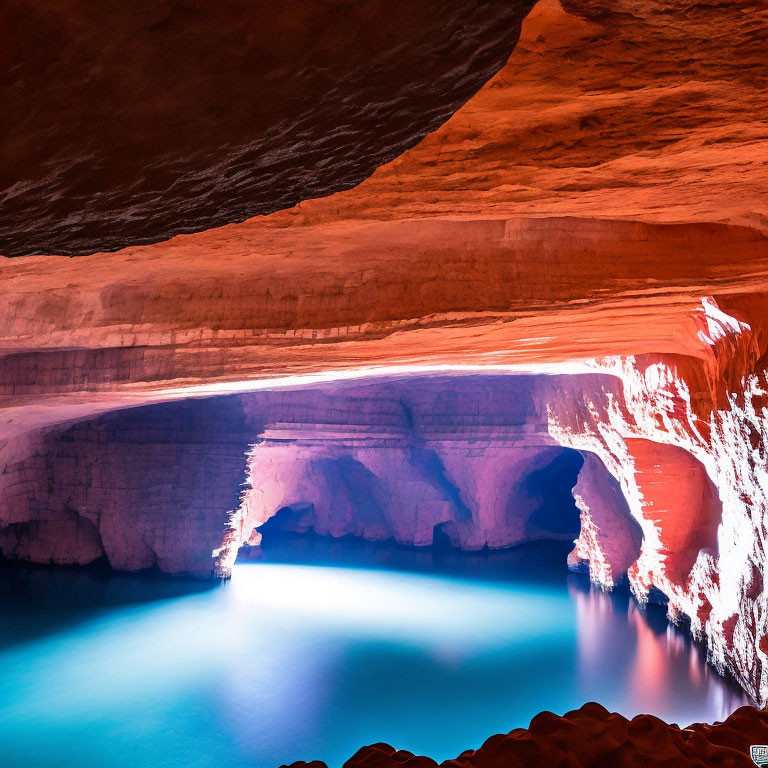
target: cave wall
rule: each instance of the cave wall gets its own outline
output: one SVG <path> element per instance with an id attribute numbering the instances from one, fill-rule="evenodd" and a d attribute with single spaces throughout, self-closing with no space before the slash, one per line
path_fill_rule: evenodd
<path id="1" fill-rule="evenodd" d="M 569 564 L 587 567 L 594 582 L 611 589 L 626 573 L 639 600 L 666 596 L 669 613 L 707 641 L 713 663 L 734 673 L 756 700 L 765 695 L 764 650 L 768 626 L 763 580 L 766 568 L 762 518 L 765 512 L 765 378 L 753 372 L 760 363 L 761 339 L 749 324 L 723 312 L 713 300 L 705 300 L 694 317 L 700 355 L 642 355 L 586 360 L 580 373 L 384 377 L 366 382 L 341 382 L 134 409 L 36 433 L 12 444 L 16 459 L 5 463 L 1 545 L 6 555 L 38 561 L 85 562 L 104 554 L 116 568 L 158 567 L 169 572 L 228 573 L 242 544 L 258 544 L 260 525 L 280 511 L 290 507 L 289 529 L 423 546 L 431 543 L 437 525 L 454 545 L 467 549 L 508 546 L 537 537 L 563 535 L 563 531 L 537 530 L 534 517 L 543 505 L 529 481 L 550 466 L 563 447 L 579 451 L 584 461 L 573 493 L 582 524 Z M 200 407 L 209 416 L 174 435 L 174 413 L 195 414 Z M 213 403 L 229 403 L 233 414 L 222 419 Z"/>
<path id="2" fill-rule="evenodd" d="M 154 568 L 167 573 L 211 574 L 211 552 L 220 542 L 229 512 L 237 506 L 239 490 L 245 471 L 245 457 L 251 432 L 237 398 L 224 399 L 164 405 L 112 413 L 96 419 L 51 428 L 5 448 L 5 468 L 0 477 L 0 551 L 5 558 L 46 564 L 84 565 L 104 557 L 113 568 L 124 570 Z"/>
<path id="3" fill-rule="evenodd" d="M 284 517 L 283 529 L 337 537 L 352 536 L 371 541 L 394 540 L 401 545 L 432 546 L 435 528 L 441 525 L 452 546 L 470 550 L 503 548 L 540 538 L 573 540 L 578 533 L 578 518 L 574 510 L 570 520 L 563 519 L 573 507 L 573 498 L 566 498 L 561 506 L 554 506 L 553 495 L 569 496 L 576 477 L 553 484 L 548 470 L 563 453 L 560 448 L 481 446 L 469 441 L 436 450 L 430 444 L 414 445 L 406 435 L 394 445 L 377 446 L 375 438 L 362 446 L 340 436 L 320 447 L 291 441 L 282 445 L 273 438 L 257 444 L 249 457 L 248 494 L 242 503 L 247 542 L 257 544 L 261 525 L 287 507 L 293 514 Z"/>
<path id="4" fill-rule="evenodd" d="M 703 304 L 702 321 L 711 356 L 705 359 L 669 356 L 644 356 L 594 361 L 595 369 L 613 373 L 619 385 L 568 397 L 550 406 L 550 434 L 562 444 L 593 453 L 614 477 L 643 536 L 639 557 L 627 571 L 635 594 L 645 600 L 657 590 L 667 598 L 670 617 L 690 622 L 692 633 L 707 640 L 712 663 L 733 673 L 756 701 L 766 701 L 767 599 L 763 586 L 766 569 L 765 523 L 766 501 L 766 374 L 760 367 L 760 345 L 750 325 L 729 316 L 710 303 Z M 605 521 L 605 534 L 612 530 L 614 518 L 584 496 L 579 504 L 591 521 L 592 535 L 582 532 L 576 554 L 589 562 L 593 578 L 603 581 L 606 563 L 616 556 L 600 546 L 601 515 Z"/>
<path id="5" fill-rule="evenodd" d="M 431 522 L 448 515 L 449 533 L 469 546 L 504 541 L 498 510 L 516 479 L 504 477 L 509 456 L 559 445 L 580 451 L 585 462 L 575 489 L 582 529 L 570 561 L 608 588 L 626 571 L 639 599 L 666 594 L 670 612 L 707 639 L 714 664 L 732 671 L 758 701 L 767 701 L 766 526 L 768 247 L 764 201 L 768 192 L 764 122 L 768 77 L 764 47 L 768 18 L 765 7 L 738 0 L 710 3 L 542 0 L 530 14 L 507 66 L 441 128 L 355 188 L 247 222 L 71 260 L 56 254 L 0 261 L 0 509 L 3 552 L 45 561 L 91 560 L 107 549 L 126 567 L 152 565 L 171 570 L 206 564 L 223 519 L 232 525 L 219 554 L 223 564 L 269 511 L 251 499 L 272 461 L 288 463 L 295 488 L 270 487 L 275 505 L 292 496 L 345 494 L 343 477 L 356 476 L 355 489 L 368 484 L 364 536 L 392 532 L 383 510 L 392 476 L 402 471 L 430 514 L 396 531 L 405 540 L 427 542 Z M 511 443 L 489 424 L 468 423 L 464 435 L 412 434 L 389 455 L 353 443 L 344 419 L 324 436 L 339 444 L 325 456 L 310 436 L 322 434 L 311 420 L 284 412 L 284 422 L 301 427 L 293 438 L 263 410 L 304 407 L 282 395 L 271 404 L 242 394 L 246 426 L 213 450 L 149 423 L 133 447 L 106 440 L 111 412 L 148 403 L 255 389 L 292 376 L 339 378 L 373 367 L 545 366 L 579 375 L 551 377 L 525 394 Z M 14 173 L 1 201 L 11 213 L 6 253 L 86 251 L 135 243 L 248 215 L 235 198 L 256 193 L 236 170 L 202 196 L 195 181 L 213 156 L 201 144 L 203 158 L 184 146 L 179 185 L 161 177 L 162 201 L 148 184 L 133 201 L 109 166 L 82 175 L 78 156 L 63 159 L 63 175 L 27 185 Z M 386 120 L 383 147 L 369 153 L 378 163 L 447 116 L 480 82 L 473 76 L 415 125 L 407 94 L 408 136 Z M 293 202 L 293 182 L 310 195 L 352 184 L 367 174 L 354 157 L 335 174 L 290 167 L 278 206 Z M 82 121 L 21 119 L 19 110 L 8 109 L 11 165 L 37 153 L 34 131 L 82 126 Z M 487 65 L 516 34 L 517 7 L 496 3 Z M 349 491 L 341 512 L 319 509 L 316 525 L 329 532 L 349 530 L 357 514 Z M 319 158 L 322 169 L 347 141 L 360 148 L 357 129 Z M 160 506 L 186 509 L 190 519 L 163 520 Z M 146 27 L 172 37 L 177 28 L 172 18 Z M 85 182 L 106 181 L 116 194 L 95 195 Z M 258 180 L 271 195 L 280 164 Z M 236 163 L 248 136 L 223 150 Z M 70 215 L 85 198 L 94 215 L 85 219 Z M 157 476 L 157 493 L 143 500 L 143 485 Z M 461 527 L 469 510 L 482 536 Z M 437 460 L 446 472 L 440 478 L 424 468 Z M 42 89 L 33 107 L 56 101 Z M 46 88 L 66 87 L 69 81 L 47 78 Z M 491 414 L 494 404 L 480 398 L 477 408 Z M 200 466 L 226 466 L 208 477 Z M 188 468 L 188 482 L 169 464 Z M 96 119 L 96 134 L 113 135 Z M 172 551 L 187 536 L 183 557 Z"/>
<path id="6" fill-rule="evenodd" d="M 307 0 L 295 8 L 263 0 L 253 2 L 188 0 L 181 6 L 138 0 L 129 6 L 108 3 L 95 14 L 87 0 L 7 2 L 0 13 L 0 34 L 6 42 L 0 55 L 0 94 L 4 108 L 0 120 L 0 205 L 0 254 L 7 256 L 47 253 L 84 254 L 153 242 L 275 211 L 306 199 L 351 187 L 440 125 L 506 63 L 532 1 L 425 0 L 417 5 L 403 0 Z"/>
<path id="7" fill-rule="evenodd" d="M 277 517 L 283 530 L 334 536 L 353 536 L 373 541 L 392 539 L 406 546 L 431 546 L 438 526 L 451 545 L 466 550 L 507 547 L 542 538 L 574 539 L 579 529 L 578 511 L 570 494 L 583 459 L 576 452 L 560 449 L 547 434 L 546 411 L 537 397 L 541 376 L 444 376 L 428 377 L 397 377 L 358 383 L 325 384 L 304 390 L 241 395 L 245 410 L 267 425 L 249 452 L 247 479 L 239 508 L 232 515 L 229 531 L 217 558 L 218 573 L 228 575 L 242 544 L 259 544 L 262 525 Z"/>
<path id="8" fill-rule="evenodd" d="M 170 573 L 226 573 L 243 542 L 258 543 L 260 525 L 286 508 L 292 509 L 285 526 L 290 530 L 377 540 L 391 539 L 412 546 L 430 546 L 437 525 L 453 546 L 469 550 L 504 547 L 539 538 L 576 538 L 579 515 L 570 493 L 582 462 L 578 453 L 557 447 L 546 432 L 546 414 L 535 397 L 541 376 L 446 376 L 433 378 L 400 378 L 356 384 L 328 384 L 307 389 L 277 390 L 128 409 L 45 429 L 4 447 L 5 470 L 0 491 L 0 546 L 5 557 L 46 563 L 83 564 L 104 556 L 114 568 L 134 570 L 151 567 Z"/>

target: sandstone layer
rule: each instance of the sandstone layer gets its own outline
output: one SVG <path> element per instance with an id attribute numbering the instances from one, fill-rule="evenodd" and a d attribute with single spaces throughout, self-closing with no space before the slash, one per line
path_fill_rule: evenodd
<path id="1" fill-rule="evenodd" d="M 211 574 L 211 551 L 220 541 L 228 520 L 228 511 L 238 504 L 240 486 L 246 471 L 246 451 L 258 426 L 248 424 L 240 402 L 232 397 L 210 402 L 178 403 L 107 414 L 91 421 L 69 422 L 16 439 L 4 448 L 4 469 L 0 477 L 3 525 L 0 531 L 0 551 L 8 559 L 60 565 L 85 565 L 100 559 L 121 570 L 157 569 L 167 573 Z"/>
<path id="2" fill-rule="evenodd" d="M 519 43 L 505 68 L 439 130 L 353 190 L 324 200 L 311 201 L 271 218 L 276 225 L 308 225 L 332 221 L 455 217 L 574 216 L 676 223 L 690 222 L 743 224 L 765 232 L 768 222 L 764 203 L 768 192 L 768 137 L 763 116 L 768 112 L 768 68 L 763 49 L 768 30 L 768 7 L 752 0 L 708 0 L 694 5 L 676 0 L 562 0 L 540 0 L 526 19 Z"/>
<path id="3" fill-rule="evenodd" d="M 61 564 L 86 564 L 104 556 L 114 568 L 134 570 L 157 566 L 161 571 L 211 574 L 215 564 L 211 553 L 219 548 L 219 570 L 230 568 L 241 545 L 258 543 L 261 525 L 277 514 L 285 530 L 385 540 L 413 546 L 429 546 L 438 527 L 453 545 L 466 549 L 498 548 L 540 538 L 574 538 L 579 532 L 579 513 L 570 494 L 582 462 L 577 451 L 561 448 L 548 436 L 546 406 L 535 376 L 386 379 L 382 381 L 225 396 L 125 410 L 45 428 L 6 448 L 5 472 L 0 476 L 4 526 L 0 531 L 0 551 L 9 558 Z M 603 482 L 612 482 L 603 468 Z"/>

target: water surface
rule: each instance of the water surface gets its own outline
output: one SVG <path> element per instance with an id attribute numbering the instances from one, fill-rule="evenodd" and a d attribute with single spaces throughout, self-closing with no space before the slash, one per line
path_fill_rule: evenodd
<path id="1" fill-rule="evenodd" d="M 705 666 L 702 650 L 666 623 L 661 607 L 640 611 L 624 592 L 606 596 L 563 568 L 568 545 L 540 543 L 489 555 L 434 553 L 300 537 L 265 543 L 263 559 L 237 565 L 230 584 L 216 586 L 162 577 L 0 568 L 0 762 L 3 766 L 196 767 L 272 768 L 299 759 L 321 758 L 334 768 L 364 744 L 382 741 L 442 760 L 479 746 L 489 735 L 525 725 L 544 708 L 561 714 L 591 699 L 628 716 L 647 711 L 680 724 L 721 719 L 746 701 L 736 688 Z"/>

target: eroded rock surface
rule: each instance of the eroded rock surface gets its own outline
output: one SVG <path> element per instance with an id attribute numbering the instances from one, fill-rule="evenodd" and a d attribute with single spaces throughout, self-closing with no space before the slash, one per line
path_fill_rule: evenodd
<path id="1" fill-rule="evenodd" d="M 573 539 L 578 530 L 578 512 L 570 495 L 583 459 L 574 451 L 563 450 L 548 436 L 546 405 L 538 392 L 543 376 L 467 376 L 400 379 L 354 385 L 329 386 L 271 396 L 243 396 L 244 408 L 268 424 L 250 451 L 246 485 L 239 508 L 233 514 L 225 547 L 219 552 L 218 569 L 228 573 L 242 544 L 259 544 L 262 525 L 276 516 L 284 530 L 335 536 L 353 536 L 372 541 L 392 539 L 406 546 L 431 546 L 437 533 L 455 547 L 470 550 L 502 548 L 537 539 Z"/>
<path id="2" fill-rule="evenodd" d="M 519 42 L 506 67 L 438 131 L 353 190 L 325 200 L 311 201 L 273 217 L 274 224 L 308 226 L 316 223 L 360 218 L 369 220 L 449 217 L 570 216 L 669 222 L 731 222 L 766 230 L 765 198 L 768 194 L 768 144 L 763 117 L 768 110 L 768 66 L 764 54 L 768 13 L 764 3 L 747 0 L 711 0 L 693 5 L 679 0 L 540 0 L 526 19 Z"/>
<path id="3" fill-rule="evenodd" d="M 260 526 L 277 514 L 286 530 L 399 542 L 415 546 L 431 546 L 437 527 L 453 546 L 465 549 L 497 548 L 542 538 L 572 539 L 578 534 L 579 514 L 570 494 L 582 462 L 579 453 L 557 446 L 548 435 L 544 399 L 533 397 L 538 376 L 388 379 L 364 384 L 333 384 L 301 390 L 272 391 L 149 406 L 49 427 L 2 448 L 0 552 L 10 558 L 43 562 L 84 564 L 104 555 L 115 568 L 136 570 L 153 566 L 170 573 L 212 573 L 228 527 L 230 531 L 217 567 L 229 569 L 241 545 L 258 543 Z"/>
<path id="4" fill-rule="evenodd" d="M 95 420 L 59 425 L 0 447 L 4 469 L 0 477 L 1 508 L 0 551 L 7 558 L 45 564 L 84 565 L 104 557 L 113 568 L 124 570 L 157 569 L 163 572 L 209 575 L 212 569 L 211 550 L 220 540 L 231 509 L 236 506 L 246 467 L 246 450 L 257 427 L 249 425 L 237 398 L 165 405 L 107 414 Z"/>

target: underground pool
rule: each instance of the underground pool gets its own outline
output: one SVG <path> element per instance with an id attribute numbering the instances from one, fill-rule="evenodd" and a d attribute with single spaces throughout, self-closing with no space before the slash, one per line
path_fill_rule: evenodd
<path id="1" fill-rule="evenodd" d="M 272 768 L 301 759 L 320 759 L 337 768 L 362 745 L 380 741 L 443 760 L 480 745 L 490 734 L 526 725 L 535 714 L 546 709 L 561 714 L 592 699 L 627 716 L 647 711 L 680 724 L 721 719 L 746 701 L 737 688 L 705 665 L 704 650 L 667 622 L 661 605 L 640 609 L 623 589 L 604 594 L 564 566 L 569 542 L 537 542 L 490 554 L 408 549 L 312 536 L 287 535 L 269 541 L 235 566 L 232 581 L 222 584 L 90 571 L 0 568 L 4 612 L 0 617 L 0 736 L 4 766 L 82 766 L 179 768 L 227 765 L 239 768 Z"/>

